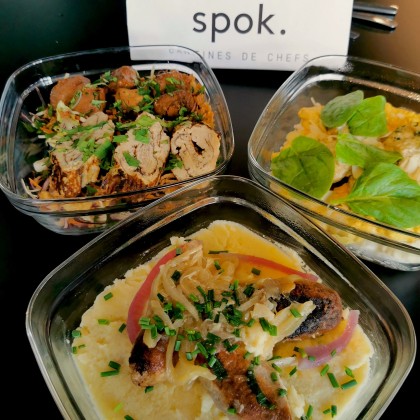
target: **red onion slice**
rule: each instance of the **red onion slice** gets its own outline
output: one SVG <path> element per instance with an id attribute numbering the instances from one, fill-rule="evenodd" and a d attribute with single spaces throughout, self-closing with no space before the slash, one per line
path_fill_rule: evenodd
<path id="1" fill-rule="evenodd" d="M 308 356 L 299 360 L 299 369 L 306 369 L 316 367 L 326 363 L 332 358 L 331 354 L 334 350 L 337 355 L 348 345 L 358 323 L 359 315 L 359 310 L 350 310 L 348 316 L 347 323 L 341 336 L 327 344 L 305 348 L 304 350 Z M 308 359 L 308 357 L 315 358 L 312 360 Z"/>

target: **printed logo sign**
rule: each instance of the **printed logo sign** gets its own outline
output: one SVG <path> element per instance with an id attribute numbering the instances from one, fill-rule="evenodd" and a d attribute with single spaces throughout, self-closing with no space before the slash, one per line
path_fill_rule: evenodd
<path id="1" fill-rule="evenodd" d="M 327 54 L 347 55 L 348 49 L 353 0 L 185 0 L 127 0 L 127 21 L 130 46 L 165 44 L 185 46 L 194 50 L 201 54 L 212 68 L 295 70 L 311 58 Z"/>

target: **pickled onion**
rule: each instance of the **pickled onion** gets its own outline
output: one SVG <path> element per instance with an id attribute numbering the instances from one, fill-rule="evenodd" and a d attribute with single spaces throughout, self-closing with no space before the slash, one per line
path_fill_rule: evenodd
<path id="1" fill-rule="evenodd" d="M 347 323 L 341 336 L 335 340 L 327 344 L 305 348 L 304 351 L 309 356 L 299 360 L 299 369 L 306 369 L 322 365 L 329 361 L 332 357 L 332 352 L 339 353 L 348 345 L 358 323 L 359 314 L 359 310 L 350 310 L 348 316 Z M 313 358 L 314 360 L 307 359 L 309 357 Z"/>

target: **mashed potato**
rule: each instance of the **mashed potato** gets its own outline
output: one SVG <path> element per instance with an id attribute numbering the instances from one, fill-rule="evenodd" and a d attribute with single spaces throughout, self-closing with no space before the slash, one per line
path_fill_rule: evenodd
<path id="1" fill-rule="evenodd" d="M 173 419 L 220 419 L 228 417 L 214 405 L 212 399 L 199 382 L 193 379 L 207 368 L 196 366 L 197 372 L 192 372 L 193 365 L 185 363 L 174 382 L 156 384 L 153 389 L 136 386 L 131 379 L 131 373 L 128 361 L 132 348 L 125 326 L 129 307 L 133 297 L 158 259 L 168 251 L 164 250 L 148 263 L 128 271 L 123 279 L 118 279 L 97 296 L 93 306 L 86 311 L 77 330 L 80 334 L 73 340 L 74 359 L 96 405 L 99 416 L 108 419 L 161 419 L 166 417 Z M 340 384 L 353 379 L 357 379 L 357 385 L 348 389 L 333 388 L 327 375 L 321 375 L 322 366 L 298 371 L 294 375 L 289 375 L 296 365 L 293 355 L 295 346 L 303 347 L 331 342 L 342 334 L 346 322 L 344 318 L 337 327 L 317 340 L 312 339 L 296 342 L 281 342 L 274 348 L 274 355 L 282 356 L 281 375 L 293 416 L 297 419 L 306 414 L 309 407 L 313 409 L 311 419 L 331 418 L 331 407 L 337 407 L 337 418 L 348 418 L 346 411 L 365 385 L 369 376 L 369 365 L 373 350 L 371 343 L 360 327 L 356 328 L 347 347 L 329 361 L 329 372 L 333 373 Z M 257 235 L 236 223 L 224 221 L 215 221 L 208 227 L 193 234 L 191 238 L 201 240 L 205 252 L 216 249 L 258 256 L 301 270 L 302 266 L 296 254 Z M 180 238 L 173 238 L 171 242 L 176 243 Z M 349 310 L 345 310 L 343 316 L 347 316 Z"/>

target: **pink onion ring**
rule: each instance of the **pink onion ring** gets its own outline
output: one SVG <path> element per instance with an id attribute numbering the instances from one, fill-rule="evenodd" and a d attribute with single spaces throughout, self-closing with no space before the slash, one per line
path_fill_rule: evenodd
<path id="1" fill-rule="evenodd" d="M 331 353 L 335 351 L 336 354 L 340 353 L 348 344 L 358 323 L 359 314 L 359 310 L 350 310 L 347 321 L 347 323 L 341 336 L 335 340 L 327 344 L 310 347 L 303 349 L 308 356 L 299 360 L 299 369 L 306 369 L 319 366 L 329 361 L 332 357 Z M 311 360 L 307 358 L 310 357 L 315 360 Z"/>

